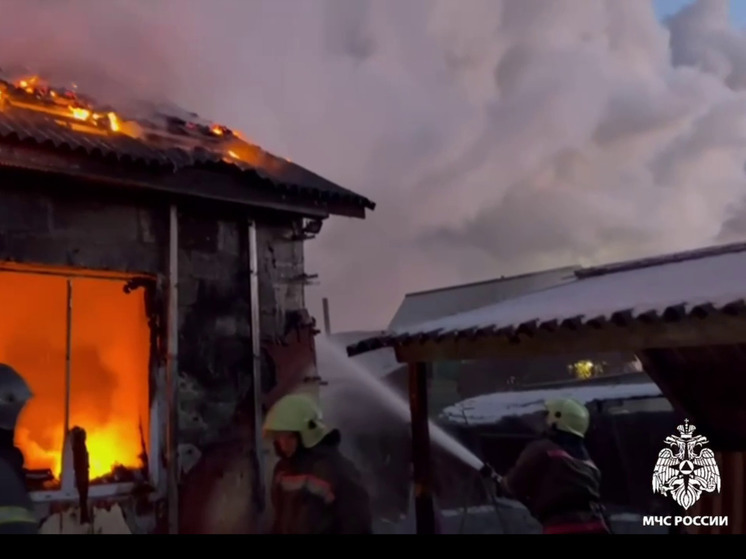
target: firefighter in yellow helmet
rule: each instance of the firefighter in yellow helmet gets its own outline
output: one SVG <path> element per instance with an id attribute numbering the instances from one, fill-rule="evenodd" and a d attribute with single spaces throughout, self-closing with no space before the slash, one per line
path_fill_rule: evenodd
<path id="1" fill-rule="evenodd" d="M 273 474 L 271 492 L 274 517 L 271 532 L 281 534 L 372 534 L 372 521 L 369 495 L 364 487 L 358 469 L 338 450 L 341 439 L 339 431 L 328 427 L 323 423 L 321 409 L 313 398 L 305 394 L 290 394 L 279 400 L 268 412 L 264 425 L 265 437 L 271 437 L 279 459 Z"/>
<path id="2" fill-rule="evenodd" d="M 584 440 L 590 423 L 589 411 L 583 404 L 571 399 L 558 399 L 545 402 L 546 430 L 542 437 L 526 447 L 511 470 L 500 481 L 501 492 L 522 502 L 542 525 L 545 534 L 579 533 L 611 534 L 600 499 L 601 473 L 588 454 Z"/>

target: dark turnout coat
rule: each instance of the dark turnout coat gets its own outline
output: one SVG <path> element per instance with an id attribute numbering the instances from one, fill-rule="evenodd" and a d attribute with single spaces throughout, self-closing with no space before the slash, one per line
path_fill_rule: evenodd
<path id="1" fill-rule="evenodd" d="M 372 519 L 369 495 L 364 487 L 359 473 L 353 464 L 339 452 L 340 434 L 334 429 L 319 444 L 310 449 L 301 448 L 292 458 L 280 460 L 275 467 L 271 489 L 274 518 L 272 533 L 281 534 L 372 534 Z"/>
<path id="2" fill-rule="evenodd" d="M 557 431 L 551 436 L 530 443 L 519 457 L 514 467 L 503 479 L 502 486 L 507 493 L 522 502 L 542 525 L 546 534 L 571 533 L 610 533 L 604 515 L 600 497 L 601 473 L 589 456 L 581 438 Z"/>
<path id="3" fill-rule="evenodd" d="M 2 448 L 0 452 L 0 535 L 13 534 L 38 534 L 38 522 L 34 514 L 33 506 L 25 487 L 23 475 L 23 457 L 16 448 Z"/>

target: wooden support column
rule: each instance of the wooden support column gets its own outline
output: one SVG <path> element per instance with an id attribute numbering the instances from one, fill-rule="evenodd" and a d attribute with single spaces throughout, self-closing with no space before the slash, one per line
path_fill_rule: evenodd
<path id="1" fill-rule="evenodd" d="M 410 363 L 408 371 L 409 375 L 409 395 L 411 419 L 412 441 L 411 452 L 412 456 L 416 527 L 417 534 L 435 534 L 435 514 L 432 490 L 433 482 L 430 438 L 427 389 L 427 363 Z"/>

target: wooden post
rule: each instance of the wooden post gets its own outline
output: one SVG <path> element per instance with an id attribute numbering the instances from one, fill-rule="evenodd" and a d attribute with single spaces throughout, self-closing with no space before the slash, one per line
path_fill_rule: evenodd
<path id="1" fill-rule="evenodd" d="M 435 534 L 435 515 L 432 491 L 433 482 L 427 392 L 427 363 L 409 363 L 409 393 L 411 420 L 412 442 L 411 451 L 412 455 L 416 528 L 416 534 Z"/>
<path id="2" fill-rule="evenodd" d="M 323 311 L 324 331 L 326 336 L 329 336 L 331 333 L 330 318 L 329 303 L 328 298 L 322 298 Z"/>

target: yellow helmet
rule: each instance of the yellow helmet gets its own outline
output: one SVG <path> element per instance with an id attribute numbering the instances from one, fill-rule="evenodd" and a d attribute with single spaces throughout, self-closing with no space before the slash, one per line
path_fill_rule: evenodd
<path id="1" fill-rule="evenodd" d="M 572 399 L 566 398 L 561 399 L 546 400 L 545 405 L 547 412 L 547 423 L 549 427 L 584 438 L 589 427 L 590 421 L 590 415 L 586 406 Z"/>
<path id="2" fill-rule="evenodd" d="M 266 417 L 263 428 L 265 436 L 273 432 L 298 432 L 304 447 L 311 448 L 317 445 L 331 430 L 324 424 L 321 410 L 317 402 L 308 394 L 288 394 L 276 402 L 269 411 Z"/>

